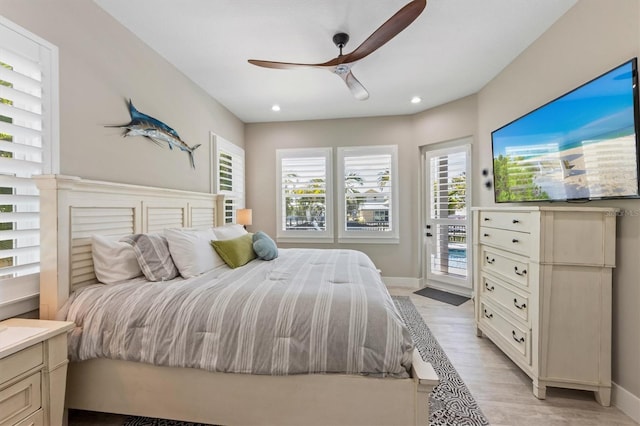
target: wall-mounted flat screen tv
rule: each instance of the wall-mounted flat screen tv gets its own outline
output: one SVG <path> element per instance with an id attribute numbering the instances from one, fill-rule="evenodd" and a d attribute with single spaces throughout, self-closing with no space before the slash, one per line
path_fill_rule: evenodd
<path id="1" fill-rule="evenodd" d="M 496 203 L 511 202 L 587 200 L 614 198 L 635 198 L 639 197 L 638 178 L 638 112 L 637 57 L 627 62 L 500 128 L 492 132 L 494 194 Z"/>

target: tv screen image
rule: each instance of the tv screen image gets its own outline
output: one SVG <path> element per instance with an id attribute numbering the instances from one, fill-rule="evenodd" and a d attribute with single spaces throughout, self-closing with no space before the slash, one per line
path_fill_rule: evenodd
<path id="1" fill-rule="evenodd" d="M 513 202 L 604 199 L 613 198 L 638 197 L 638 119 L 637 58 L 629 61 L 500 128 L 492 132 L 494 194 L 496 202 Z"/>

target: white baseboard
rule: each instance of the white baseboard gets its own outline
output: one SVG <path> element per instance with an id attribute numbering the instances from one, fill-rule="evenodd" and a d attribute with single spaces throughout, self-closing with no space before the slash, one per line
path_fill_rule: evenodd
<path id="1" fill-rule="evenodd" d="M 417 290 L 420 289 L 420 278 L 402 277 L 382 277 L 383 281 L 387 287 L 395 287 L 408 288 Z"/>
<path id="2" fill-rule="evenodd" d="M 640 423 L 640 398 L 634 395 L 614 382 L 612 382 L 612 404 L 636 422 Z"/>

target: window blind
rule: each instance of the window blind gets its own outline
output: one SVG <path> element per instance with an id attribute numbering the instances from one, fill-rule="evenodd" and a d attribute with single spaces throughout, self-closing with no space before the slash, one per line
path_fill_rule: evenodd
<path id="1" fill-rule="evenodd" d="M 432 274 L 466 277 L 468 269 L 467 242 L 467 235 L 468 229 L 466 223 L 467 216 L 466 193 L 467 186 L 466 175 L 468 158 L 465 150 L 430 157 L 430 169 L 431 199 L 429 203 L 432 226 L 430 230 L 430 269 Z"/>
<path id="2" fill-rule="evenodd" d="M 0 319 L 18 315 L 38 308 L 40 253 L 39 194 L 32 175 L 58 173 L 58 52 L 55 46 L 0 16 Z"/>
<path id="3" fill-rule="evenodd" d="M 399 242 L 398 196 L 397 145 L 383 145 L 379 146 L 364 146 L 342 147 L 338 148 L 339 177 L 338 188 L 341 193 L 339 200 L 339 208 L 340 216 L 339 241 L 346 243 L 395 243 Z"/>
<path id="4" fill-rule="evenodd" d="M 216 189 L 218 193 L 225 195 L 224 206 L 224 223 L 235 223 L 235 215 L 236 210 L 245 206 L 245 171 L 244 150 L 236 145 L 217 136 L 214 136 L 214 140 L 215 162 L 214 166 L 216 177 Z"/>
<path id="5" fill-rule="evenodd" d="M 285 242 L 308 242 L 329 243 L 334 241 L 332 218 L 332 152 L 332 148 L 318 148 L 282 149 L 276 150 L 277 190 L 277 240 Z"/>
<path id="6" fill-rule="evenodd" d="M 39 62 L 9 50 L 4 45 L 0 50 L 0 279 L 13 278 L 39 272 L 39 201 L 38 190 L 30 176 L 43 173 L 43 161 L 42 70 Z"/>
<path id="7" fill-rule="evenodd" d="M 326 230 L 326 184 L 327 166 L 325 157 L 296 157 L 294 158 L 283 158 L 281 165 L 281 186 L 283 207 L 282 230 Z"/>
<path id="8" fill-rule="evenodd" d="M 392 160 L 391 154 L 366 155 L 344 156 L 344 175 L 345 211 L 346 220 L 344 224 L 346 230 L 353 231 L 390 231 L 392 227 L 389 217 L 391 213 L 390 204 L 392 196 L 392 180 L 390 175 Z"/>
<path id="9" fill-rule="evenodd" d="M 435 219 L 442 219 L 450 217 L 454 217 L 461 218 L 466 217 L 466 189 L 467 185 L 466 178 L 467 159 L 464 152 L 456 152 L 458 153 L 446 154 L 431 158 L 431 181 L 433 186 L 432 191 L 433 196 L 430 204 L 431 208 L 431 217 Z"/>

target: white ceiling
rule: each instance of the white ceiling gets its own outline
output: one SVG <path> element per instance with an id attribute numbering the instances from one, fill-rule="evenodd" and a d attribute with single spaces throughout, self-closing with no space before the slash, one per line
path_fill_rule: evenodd
<path id="1" fill-rule="evenodd" d="M 406 29 L 372 54 L 353 65 L 352 72 L 371 94 L 367 101 L 355 100 L 342 80 L 326 70 L 314 69 L 283 70 L 262 68 L 249 64 L 248 59 L 306 63 L 324 62 L 339 55 L 331 37 L 338 32 L 347 32 L 351 38 L 343 53 L 351 52 L 409 0 L 93 0 L 100 6 L 227 108 L 244 122 L 260 122 L 412 114 L 477 92 L 565 13 L 578 0 L 430 0 L 421 15 Z M 412 96 L 419 96 L 424 100 L 418 105 L 410 103 Z M 281 105 L 281 112 L 270 111 L 273 104 Z"/>

